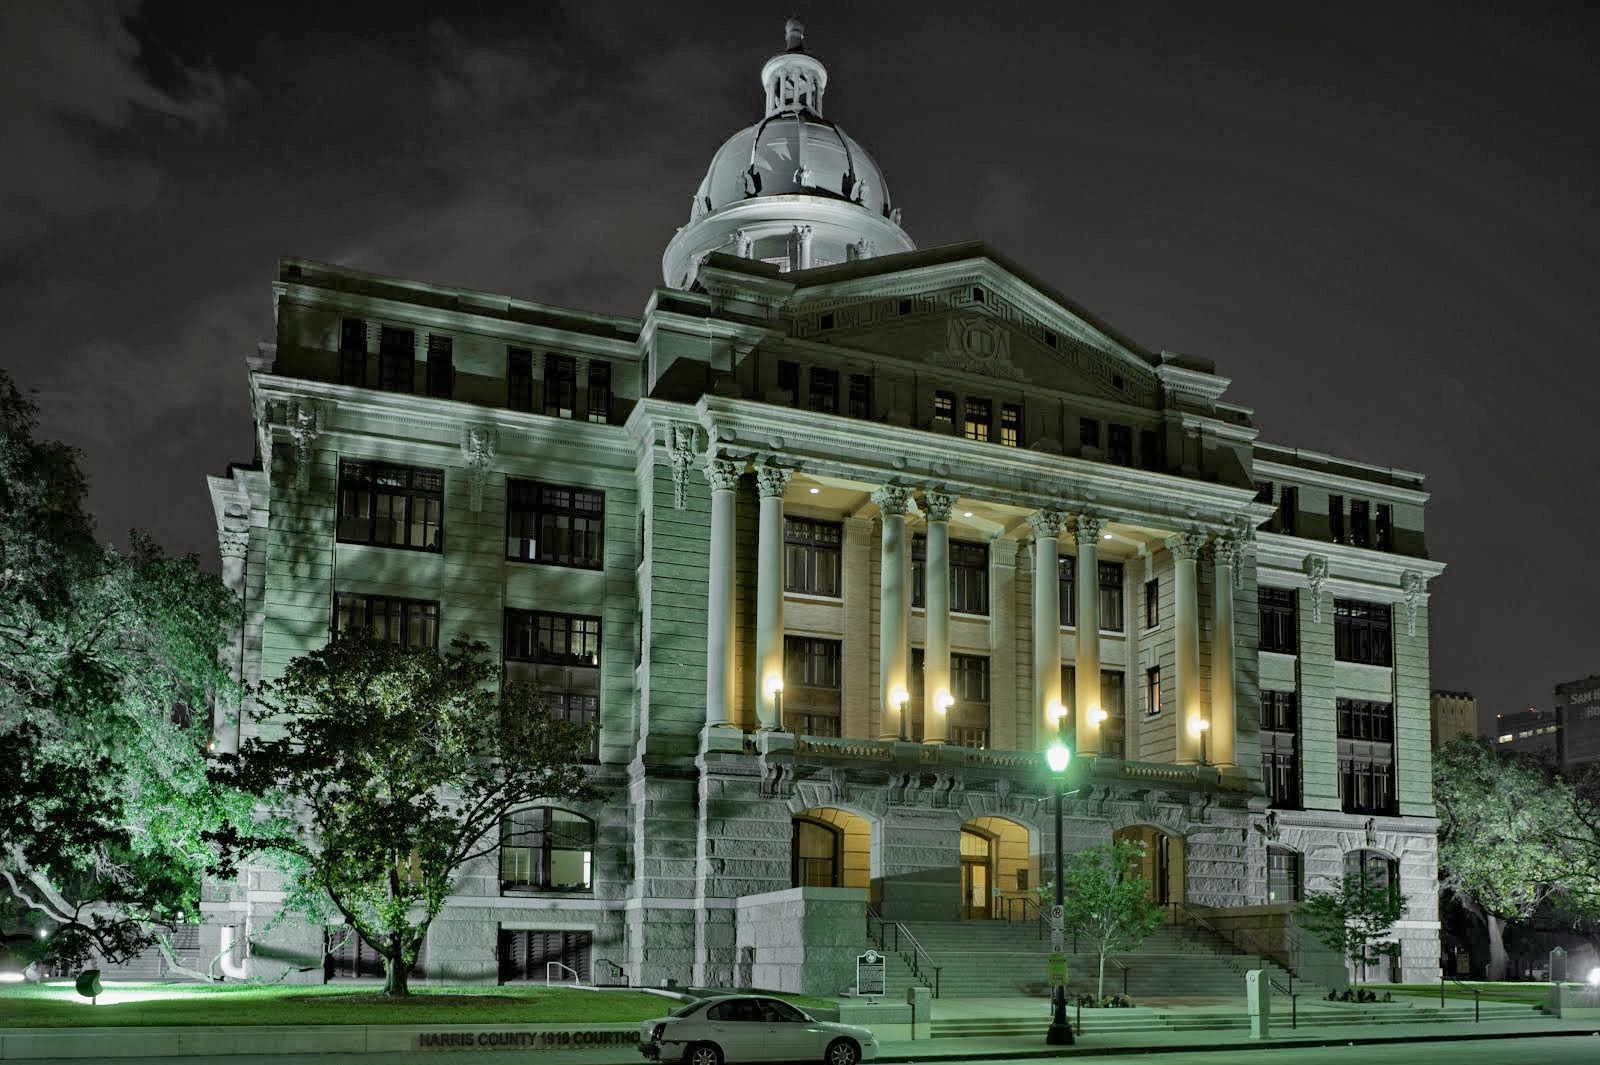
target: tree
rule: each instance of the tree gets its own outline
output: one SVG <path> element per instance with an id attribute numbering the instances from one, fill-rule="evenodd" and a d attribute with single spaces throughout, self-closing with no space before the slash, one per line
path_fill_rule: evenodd
<path id="1" fill-rule="evenodd" d="M 86 484 L 73 448 L 35 439 L 36 409 L 0 372 L 0 749 L 5 750 L 6 786 L 0 789 L 0 880 L 7 909 L 35 922 L 47 936 L 34 941 L 38 955 L 71 966 L 97 952 L 110 962 L 121 962 L 155 945 L 169 953 L 171 927 L 198 920 L 200 883 L 213 854 L 204 837 L 236 799 L 207 780 L 208 708 L 231 706 L 235 688 L 219 656 L 238 620 L 238 602 L 218 578 L 202 571 L 196 558 L 172 559 L 138 532 L 124 552 L 100 546 L 82 505 Z"/>
<path id="2" fill-rule="evenodd" d="M 1106 957 L 1116 952 L 1136 950 L 1161 923 L 1163 910 L 1151 899 L 1151 883 L 1136 872 L 1145 855 L 1141 844 L 1126 840 L 1098 845 L 1072 854 L 1064 870 L 1063 932 L 1092 944 L 1098 955 L 1097 998 L 1103 997 Z M 1040 896 L 1054 903 L 1054 883 L 1041 887 Z"/>
<path id="3" fill-rule="evenodd" d="M 1300 915 L 1308 931 L 1325 946 L 1349 960 L 1360 976 L 1381 957 L 1399 955 L 1399 943 L 1386 941 L 1395 924 L 1402 918 L 1405 910 L 1405 898 L 1394 884 L 1377 882 L 1361 872 L 1348 873 L 1332 890 L 1308 893 L 1300 907 Z"/>
<path id="4" fill-rule="evenodd" d="M 1531 756 L 1498 750 L 1481 738 L 1462 736 L 1439 751 L 1434 760 L 1434 795 L 1439 814 L 1439 861 L 1442 886 L 1485 923 L 1490 947 L 1489 979 L 1504 979 L 1507 963 L 1503 926 L 1509 921 L 1526 922 L 1553 905 L 1574 919 L 1600 912 L 1600 794 L 1585 778 L 1567 780 L 1548 764 Z"/>
<path id="5" fill-rule="evenodd" d="M 598 796 L 580 762 L 591 738 L 586 728 L 552 717 L 532 687 L 510 682 L 497 694 L 498 669 L 484 658 L 487 646 L 458 638 L 443 655 L 432 648 L 407 649 L 349 632 L 290 663 L 281 678 L 259 687 L 260 722 L 282 729 L 278 737 L 257 736 L 244 742 L 237 756 L 220 756 L 216 778 L 258 798 L 257 813 L 218 834 L 224 852 L 218 875 L 234 875 L 239 859 L 260 853 L 291 874 L 288 906 L 320 922 L 335 913 L 385 960 L 385 994 L 403 995 L 426 932 L 452 892 L 463 864 L 496 852 L 499 826 L 509 813 L 538 801 L 588 801 Z"/>

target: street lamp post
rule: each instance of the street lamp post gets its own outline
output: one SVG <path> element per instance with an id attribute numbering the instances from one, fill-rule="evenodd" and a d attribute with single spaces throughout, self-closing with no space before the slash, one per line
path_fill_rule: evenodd
<path id="1" fill-rule="evenodd" d="M 1064 849 L 1063 812 L 1065 792 L 1065 771 L 1071 759 L 1071 749 L 1059 737 L 1047 752 L 1047 763 L 1053 776 L 1055 796 L 1054 820 L 1055 824 L 1055 877 L 1054 881 L 1055 913 L 1053 933 L 1053 950 L 1058 954 L 1064 951 L 1063 933 L 1059 916 L 1064 905 Z M 1066 991 L 1064 978 L 1052 987 L 1052 1020 L 1047 1033 L 1046 1045 L 1070 1045 L 1074 1043 L 1074 1036 L 1066 1012 Z"/>

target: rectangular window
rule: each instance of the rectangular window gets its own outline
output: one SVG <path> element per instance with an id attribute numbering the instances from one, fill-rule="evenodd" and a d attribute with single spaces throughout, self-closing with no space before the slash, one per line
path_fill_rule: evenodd
<path id="1" fill-rule="evenodd" d="M 547 353 L 545 360 L 544 385 L 544 411 L 546 415 L 564 418 L 573 418 L 576 408 L 577 370 L 575 357 Z"/>
<path id="2" fill-rule="evenodd" d="M 1291 654 L 1297 653 L 1297 594 L 1296 590 L 1259 586 L 1258 591 L 1258 604 L 1260 619 L 1259 650 Z"/>
<path id="3" fill-rule="evenodd" d="M 1375 547 L 1381 551 L 1393 551 L 1393 510 L 1390 504 L 1378 503 L 1376 507 L 1376 540 Z"/>
<path id="4" fill-rule="evenodd" d="M 1080 417 L 1080 443 L 1082 447 L 1099 449 L 1100 444 L 1100 423 L 1095 419 Z"/>
<path id="5" fill-rule="evenodd" d="M 1267 851 L 1268 903 L 1279 903 L 1298 902 L 1302 900 L 1302 882 L 1301 855 L 1297 852 L 1284 847 L 1268 846 Z"/>
<path id="6" fill-rule="evenodd" d="M 505 615 L 505 640 L 503 657 L 508 661 L 593 669 L 600 666 L 600 617 L 507 608 Z"/>
<path id="7" fill-rule="evenodd" d="M 786 635 L 784 639 L 784 682 L 782 698 L 784 727 L 797 735 L 836 737 L 840 735 L 841 693 L 841 641 L 810 637 Z"/>
<path id="8" fill-rule="evenodd" d="M 784 525 L 785 541 L 785 591 L 838 598 L 840 594 L 840 555 L 842 536 L 842 524 L 786 517 Z"/>
<path id="9" fill-rule="evenodd" d="M 1296 694 L 1291 691 L 1277 691 L 1262 689 L 1261 694 L 1262 711 L 1259 740 L 1261 749 L 1263 779 L 1272 807 L 1297 809 L 1301 807 L 1299 756 L 1299 736 Z"/>
<path id="10" fill-rule="evenodd" d="M 1020 447 L 1020 438 L 1022 418 L 1022 408 L 1020 404 L 1005 403 L 1001 405 L 1000 418 L 1000 432 L 999 441 L 1003 446 L 1014 447 Z"/>
<path id="11" fill-rule="evenodd" d="M 1370 535 L 1369 502 L 1365 500 L 1352 500 L 1350 506 L 1350 543 L 1355 546 L 1362 547 L 1370 546 Z"/>
<path id="12" fill-rule="evenodd" d="M 586 983 L 591 981 L 592 932 L 578 931 L 503 929 L 498 934 L 499 982 L 504 983 L 531 981 L 543 983 L 550 979 L 552 971 L 562 974 L 569 970 L 578 974 L 577 979 Z M 560 970 L 551 970 L 551 963 L 562 966 Z"/>
<path id="13" fill-rule="evenodd" d="M 980 749 L 988 747 L 990 734 L 990 693 L 989 660 L 986 656 L 951 654 L 952 694 L 956 701 L 951 709 L 948 724 L 949 741 L 952 745 Z"/>
<path id="14" fill-rule="evenodd" d="M 513 560 L 596 569 L 603 568 L 604 542 L 604 493 L 593 489 L 551 485 L 525 480 L 507 479 L 507 525 L 506 558 Z"/>
<path id="15" fill-rule="evenodd" d="M 850 417 L 869 421 L 872 416 L 872 380 L 870 376 L 861 374 L 851 374 L 849 378 L 848 413 Z"/>
<path id="16" fill-rule="evenodd" d="M 1393 761 L 1357 756 L 1345 757 L 1342 743 L 1339 765 L 1339 776 L 1341 808 L 1344 812 L 1386 815 L 1394 815 L 1397 811 Z"/>
<path id="17" fill-rule="evenodd" d="M 963 433 L 966 439 L 981 442 L 988 442 L 991 436 L 992 420 L 992 407 L 990 401 L 986 399 L 967 398 L 964 402 L 964 410 Z"/>
<path id="18" fill-rule="evenodd" d="M 1328 516 L 1331 541 L 1338 543 L 1346 543 L 1346 526 L 1344 508 L 1344 498 L 1339 495 L 1329 495 L 1328 500 Z"/>
<path id="19" fill-rule="evenodd" d="M 1297 530 L 1298 502 L 1298 488 L 1286 485 L 1281 488 L 1278 516 L 1280 531 L 1287 535 L 1295 535 Z"/>
<path id="20" fill-rule="evenodd" d="M 426 371 L 426 388 L 428 397 L 448 399 L 453 395 L 454 372 L 453 359 L 453 338 L 429 333 L 428 340 Z"/>
<path id="21" fill-rule="evenodd" d="M 589 892 L 593 886 L 593 857 L 596 841 L 595 822 L 578 814 L 556 807 L 531 807 L 512 812 L 501 821 L 500 876 L 502 890 L 565 892 Z M 536 978 L 543 979 L 543 964 Z"/>
<path id="22" fill-rule="evenodd" d="M 340 542 L 400 547 L 437 552 L 442 551 L 442 512 L 443 476 L 441 471 L 344 459 L 340 465 L 337 523 L 337 537 Z"/>
<path id="23" fill-rule="evenodd" d="M 988 615 L 988 549 L 986 544 L 952 540 L 949 544 L 950 593 L 947 601 L 951 612 L 980 615 Z M 917 533 L 912 540 L 912 606 L 926 607 L 926 535 Z"/>
<path id="24" fill-rule="evenodd" d="M 1335 659 L 1339 661 L 1370 664 L 1380 666 L 1392 666 L 1391 609 L 1389 605 L 1335 598 Z"/>
<path id="25" fill-rule="evenodd" d="M 1274 493 L 1274 484 L 1270 481 L 1263 481 L 1256 484 L 1257 493 L 1254 501 L 1270 505 L 1273 501 Z"/>
<path id="26" fill-rule="evenodd" d="M 808 400 L 809 409 L 816 412 L 833 414 L 838 412 L 838 404 L 839 376 L 837 370 L 813 366 L 810 370 L 810 386 Z"/>
<path id="27" fill-rule="evenodd" d="M 508 348 L 507 367 L 508 407 L 513 410 L 531 412 L 534 406 L 533 383 L 532 354 L 527 348 Z"/>
<path id="28" fill-rule="evenodd" d="M 1124 597 L 1123 564 L 1119 562 L 1098 562 L 1099 610 L 1099 621 L 1102 631 L 1124 632 Z"/>
<path id="29" fill-rule="evenodd" d="M 1155 629 L 1159 624 L 1160 618 L 1159 595 L 1159 579 L 1153 579 L 1146 582 L 1144 591 L 1145 603 L 1145 625 L 1147 629 Z"/>
<path id="30" fill-rule="evenodd" d="M 777 364 L 777 389 L 788 394 L 782 401 L 791 406 L 798 406 L 800 391 L 800 369 L 797 363 L 781 359 Z"/>
<path id="31" fill-rule="evenodd" d="M 1075 625 L 1075 608 L 1076 604 L 1075 587 L 1075 558 L 1070 555 L 1058 558 L 1058 594 L 1061 626 L 1071 627 Z"/>
<path id="32" fill-rule="evenodd" d="M 1360 740 L 1391 744 L 1394 738 L 1392 705 L 1376 701 L 1338 698 L 1336 702 L 1337 710 L 1337 735 L 1339 739 Z"/>
<path id="33" fill-rule="evenodd" d="M 1132 432 L 1131 427 L 1112 423 L 1108 427 L 1108 437 L 1107 458 L 1112 463 L 1130 467 L 1133 463 L 1133 449 Z"/>
<path id="34" fill-rule="evenodd" d="M 554 693 L 543 693 L 543 699 L 547 712 L 551 717 L 578 725 L 588 733 L 590 740 L 585 759 L 591 763 L 599 760 L 599 698 L 597 693 L 580 693 L 558 692 Z"/>
<path id="35" fill-rule="evenodd" d="M 340 384 L 354 387 L 365 387 L 367 367 L 367 327 L 365 321 L 356 319 L 343 319 L 341 329 L 340 358 Z"/>
<path id="36" fill-rule="evenodd" d="M 415 336 L 413 331 L 383 326 L 380 331 L 379 360 L 379 387 L 383 390 L 408 393 L 413 391 L 415 359 Z"/>
<path id="37" fill-rule="evenodd" d="M 439 602 L 349 593 L 339 593 L 335 595 L 333 629 L 335 634 L 351 631 L 365 632 L 375 639 L 408 648 L 438 647 Z"/>
<path id="38" fill-rule="evenodd" d="M 1147 470 L 1157 470 L 1161 469 L 1160 436 L 1156 430 L 1140 430 L 1139 438 L 1140 460 L 1141 467 Z"/>
<path id="39" fill-rule="evenodd" d="M 1147 716 L 1153 716 L 1159 714 L 1161 709 L 1161 673 L 1160 666 L 1147 668 L 1145 678 L 1144 703 L 1144 710 Z"/>
<path id="40" fill-rule="evenodd" d="M 1125 731 L 1124 711 L 1125 703 L 1125 675 L 1122 671 L 1101 670 L 1101 708 L 1107 716 L 1101 724 L 1101 739 L 1100 754 L 1105 757 L 1121 759 L 1125 757 L 1124 743 Z"/>
<path id="41" fill-rule="evenodd" d="M 586 401 L 587 419 L 590 423 L 609 424 L 613 418 L 611 414 L 613 395 L 611 362 L 604 360 L 593 360 L 589 363 Z"/>
<path id="42" fill-rule="evenodd" d="M 383 979 L 385 972 L 385 959 L 353 929 L 347 925 L 333 925 L 325 927 L 323 971 L 325 982 L 347 979 Z M 421 980 L 425 973 L 426 940 L 419 949 L 410 976 Z"/>
<path id="43" fill-rule="evenodd" d="M 933 418 L 938 419 L 943 419 L 953 424 L 954 420 L 955 398 L 954 393 L 947 391 L 935 391 L 933 405 Z"/>

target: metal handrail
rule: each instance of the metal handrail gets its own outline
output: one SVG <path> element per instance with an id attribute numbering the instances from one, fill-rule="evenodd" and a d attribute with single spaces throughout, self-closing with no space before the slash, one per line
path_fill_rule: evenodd
<path id="1" fill-rule="evenodd" d="M 563 971 L 571 974 L 573 985 L 582 986 L 580 974 L 573 968 L 557 961 L 546 961 L 546 979 L 547 985 L 555 983 L 552 973 Z"/>
<path id="2" fill-rule="evenodd" d="M 1042 906 L 1032 897 L 1025 895 L 1009 897 L 1006 901 L 1007 923 L 1018 923 L 1014 917 L 1015 905 L 1020 902 L 1023 910 L 1022 922 L 1034 921 L 1037 926 L 1037 937 L 1042 941 L 1048 926 L 1048 918 Z M 1031 906 L 1034 912 L 1033 916 L 1029 918 L 1028 911 Z"/>
<path id="3" fill-rule="evenodd" d="M 1122 979 L 1122 995 L 1126 998 L 1128 995 L 1128 977 L 1130 969 L 1114 957 L 1108 956 L 1106 960 L 1117 967 L 1121 971 Z"/>
<path id="4" fill-rule="evenodd" d="M 1297 1028 L 1297 1000 L 1300 995 L 1292 990 L 1292 975 L 1290 988 L 1286 988 L 1269 975 L 1268 979 L 1271 987 L 1276 989 L 1289 996 L 1291 1000 L 1291 1029 Z"/>
<path id="5" fill-rule="evenodd" d="M 879 922 L 876 943 L 880 951 L 888 952 L 889 932 L 893 931 L 893 950 L 910 964 L 913 976 L 926 983 L 926 978 L 923 973 L 923 961 L 932 972 L 933 983 L 931 989 L 934 998 L 940 997 L 940 986 L 942 967 L 937 964 L 908 928 L 899 922 L 886 919 L 869 904 L 866 908 L 867 920 L 867 934 L 870 943 L 873 939 L 872 923 L 874 919 Z M 902 933 L 911 946 L 909 957 L 902 949 L 900 941 Z"/>
<path id="6" fill-rule="evenodd" d="M 1454 977 L 1449 976 L 1441 971 L 1440 978 L 1440 1006 L 1442 1010 L 1445 1005 L 1445 985 L 1447 980 L 1472 993 L 1474 997 L 1474 1020 L 1476 1024 L 1481 1020 L 1481 991 L 1466 984 Z"/>

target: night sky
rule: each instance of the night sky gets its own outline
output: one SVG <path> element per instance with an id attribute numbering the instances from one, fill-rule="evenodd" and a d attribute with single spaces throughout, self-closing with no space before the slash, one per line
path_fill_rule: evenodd
<path id="1" fill-rule="evenodd" d="M 873 153 L 919 247 L 983 238 L 1143 345 L 1208 356 L 1234 382 L 1227 398 L 1254 408 L 1263 439 L 1426 472 L 1430 553 L 1451 567 L 1433 587 L 1433 686 L 1477 692 L 1486 715 L 1550 703 L 1553 683 L 1600 671 L 1593 610 L 1600 588 L 1590 545 L 1600 524 L 1592 409 L 1600 390 L 1596 351 L 1596 15 L 1577 6 L 1477 5 L 859 3 L 804 5 L 809 48 L 830 66 L 827 112 Z M 252 456 L 244 354 L 273 334 L 271 287 L 277 258 L 290 255 L 549 303 L 637 315 L 660 278 L 659 257 L 721 140 L 761 116 L 759 65 L 781 47 L 786 7 L 755 4 L 430 4 L 398 0 L 251 4 L 10 0 L 0 4 L 0 364 L 38 394 L 45 434 L 81 447 L 103 536 L 145 526 L 171 549 L 217 559 L 204 476 Z"/>

